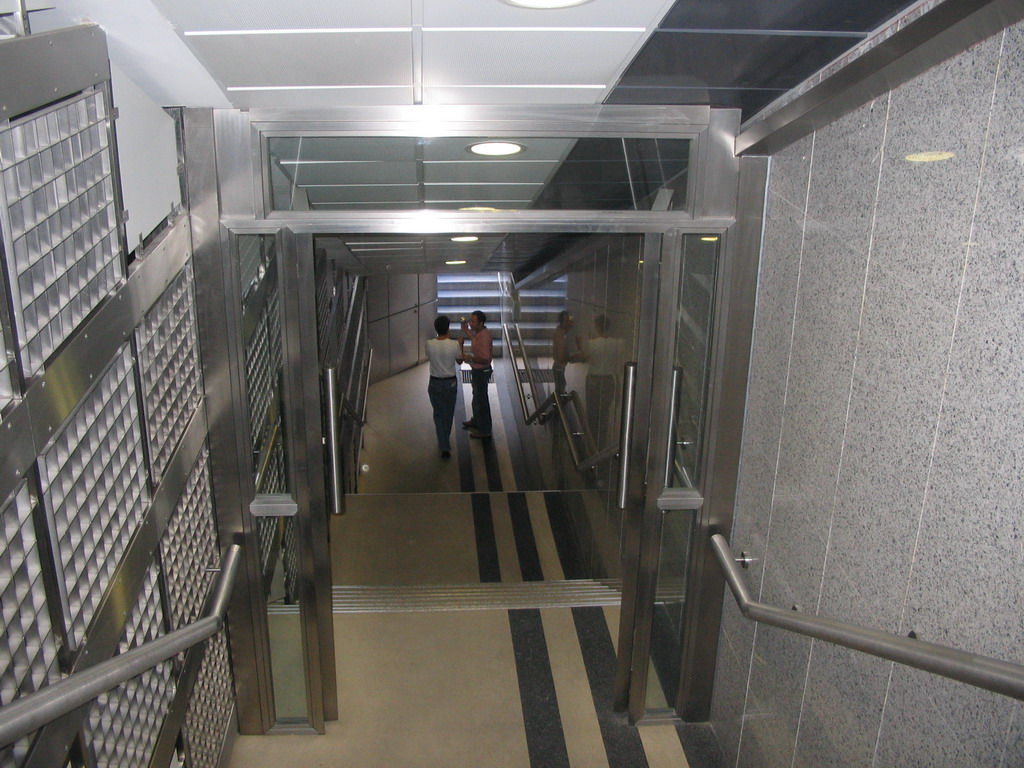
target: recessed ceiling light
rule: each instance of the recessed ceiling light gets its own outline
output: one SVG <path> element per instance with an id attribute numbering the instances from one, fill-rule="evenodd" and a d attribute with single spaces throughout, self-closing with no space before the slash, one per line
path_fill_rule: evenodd
<path id="1" fill-rule="evenodd" d="M 953 158 L 956 155 L 952 152 L 944 151 L 926 151 L 922 152 L 909 154 L 904 158 L 910 162 L 916 162 L 918 163 L 939 161 Z"/>
<path id="2" fill-rule="evenodd" d="M 467 148 L 471 153 L 488 156 L 505 156 L 519 153 L 524 150 L 524 146 L 513 142 L 501 141 L 486 141 L 471 145 Z"/>
<path id="3" fill-rule="evenodd" d="M 502 0 L 508 4 L 520 7 L 532 9 L 557 9 L 570 7 L 584 4 L 591 0 Z"/>
<path id="4" fill-rule="evenodd" d="M 450 238 L 452 242 L 460 242 L 458 243 L 467 242 L 475 242 L 479 240 L 479 236 L 456 236 Z"/>
<path id="5" fill-rule="evenodd" d="M 457 209 L 461 211 L 476 212 L 497 212 L 499 209 L 491 207 L 481 206 L 470 206 Z"/>
<path id="6" fill-rule="evenodd" d="M 444 263 L 447 265 L 464 265 L 467 263 L 466 260 L 449 260 Z"/>

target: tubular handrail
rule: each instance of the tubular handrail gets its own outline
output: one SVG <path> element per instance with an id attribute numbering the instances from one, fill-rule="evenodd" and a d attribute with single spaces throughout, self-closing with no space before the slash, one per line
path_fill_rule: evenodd
<path id="1" fill-rule="evenodd" d="M 275 447 L 281 436 L 281 429 L 282 423 L 279 417 L 275 422 L 269 439 L 260 454 L 259 459 L 259 465 L 254 483 L 255 493 L 260 493 L 269 468 L 271 458 Z"/>
<path id="2" fill-rule="evenodd" d="M 206 616 L 188 625 L 142 645 L 17 699 L 0 709 L 0 747 L 4 747 L 33 732 L 50 722 L 77 709 L 107 691 L 220 632 L 224 627 L 224 618 L 239 563 L 240 545 L 230 545 L 222 560 L 219 578 L 210 594 Z"/>
<path id="3" fill-rule="evenodd" d="M 529 425 L 536 421 L 540 423 L 545 423 L 545 417 L 554 404 L 555 398 L 554 393 L 546 397 L 531 414 L 526 401 L 532 399 L 537 403 L 538 399 L 537 386 L 526 354 L 518 324 L 511 324 L 515 330 L 518 341 L 518 347 L 512 343 L 511 331 L 508 330 L 508 326 L 503 326 L 504 333 L 515 376 L 515 381 L 525 422 Z M 531 393 L 526 395 L 519 374 L 519 368 L 516 348 L 522 357 L 523 370 L 526 374 Z"/>
<path id="4" fill-rule="evenodd" d="M 808 615 L 768 605 L 755 601 L 743 579 L 727 541 L 721 534 L 713 534 L 710 544 L 742 614 L 750 619 L 910 666 L 1020 700 L 1024 700 L 1024 666 L 916 639 L 896 635 L 824 617 Z"/>

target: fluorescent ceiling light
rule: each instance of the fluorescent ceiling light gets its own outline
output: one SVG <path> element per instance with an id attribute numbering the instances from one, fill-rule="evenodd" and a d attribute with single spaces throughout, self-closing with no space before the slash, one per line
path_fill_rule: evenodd
<path id="1" fill-rule="evenodd" d="M 520 153 L 526 148 L 518 143 L 501 141 L 486 141 L 471 145 L 466 149 L 475 154 L 487 156 L 505 156 Z"/>
<path id="2" fill-rule="evenodd" d="M 543 10 L 550 9 L 558 9 L 571 7 L 583 4 L 591 0 L 502 0 L 507 4 L 523 8 Z"/>
<path id="3" fill-rule="evenodd" d="M 716 242 L 720 239 L 719 238 L 718 236 L 704 236 L 700 238 L 700 240 L 706 242 Z"/>
<path id="4" fill-rule="evenodd" d="M 447 265 L 463 265 L 467 263 L 466 260 L 449 260 L 444 262 Z"/>
<path id="5" fill-rule="evenodd" d="M 940 161 L 953 158 L 956 155 L 952 152 L 944 151 L 925 151 L 923 152 L 908 154 L 904 159 L 910 162 L 915 162 L 919 163 Z"/>
<path id="6" fill-rule="evenodd" d="M 503 33 L 510 32 L 517 32 L 542 33 L 547 32 L 596 33 L 624 33 L 637 34 L 646 32 L 646 28 L 642 27 L 424 27 L 423 32 L 499 32 Z"/>
<path id="7" fill-rule="evenodd" d="M 342 90 L 399 88 L 408 90 L 412 87 L 408 85 L 291 85 L 289 86 L 230 86 L 225 89 L 228 91 L 285 91 L 294 90 L 299 91 L 322 90 Z"/>
<path id="8" fill-rule="evenodd" d="M 320 28 L 298 29 L 260 29 L 216 30 L 197 30 L 183 32 L 184 36 L 232 36 L 255 35 L 288 35 L 374 33 L 408 33 L 412 31 L 412 27 L 393 27 L 391 28 Z"/>
<path id="9" fill-rule="evenodd" d="M 479 240 L 479 236 L 455 236 L 450 238 L 452 242 L 462 243 L 465 242 L 475 242 Z"/>
<path id="10" fill-rule="evenodd" d="M 455 85 L 435 86 L 424 86 L 428 88 L 439 89 L 549 89 L 604 89 L 608 86 L 604 84 L 453 84 Z"/>
<path id="11" fill-rule="evenodd" d="M 468 207 L 463 207 L 459 209 L 460 211 L 477 212 L 497 212 L 499 209 L 491 207 L 481 206 L 470 206 Z"/>

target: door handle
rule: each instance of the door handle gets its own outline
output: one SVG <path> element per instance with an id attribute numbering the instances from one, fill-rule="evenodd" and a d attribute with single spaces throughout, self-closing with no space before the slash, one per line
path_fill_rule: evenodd
<path id="1" fill-rule="evenodd" d="M 625 509 L 628 495 L 628 477 L 631 454 L 631 444 L 636 383 L 636 362 L 625 363 L 624 369 L 622 405 L 620 435 L 620 461 L 618 483 L 618 505 L 619 509 Z"/>
<path id="2" fill-rule="evenodd" d="M 672 372 L 672 378 L 666 450 L 666 460 L 663 487 L 670 487 L 674 468 L 676 443 L 675 437 L 678 403 L 679 389 L 682 377 L 682 367 L 675 366 Z"/>

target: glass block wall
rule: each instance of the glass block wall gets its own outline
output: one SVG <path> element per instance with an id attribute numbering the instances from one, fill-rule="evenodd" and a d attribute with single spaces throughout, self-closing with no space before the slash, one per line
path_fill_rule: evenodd
<path id="1" fill-rule="evenodd" d="M 0 706 L 53 683 L 89 663 L 116 656 L 200 617 L 221 556 L 213 503 L 187 218 L 172 219 L 133 260 L 131 279 L 126 268 L 109 88 L 100 83 L 12 120 L 0 121 L 0 419 L 8 427 L 0 437 L 0 460 L 9 472 L 0 478 Z M 200 671 L 190 700 L 176 694 L 183 658 L 160 665 L 99 697 L 85 713 L 47 726 L 0 751 L 0 768 L 48 764 L 144 768 L 156 754 L 179 754 L 188 768 L 217 765 L 235 707 L 225 631 L 208 641 L 205 655 L 190 654 Z M 174 707 L 181 711 L 172 722 L 185 722 L 178 734 L 163 729 Z M 250 269 L 257 280 L 266 270 L 259 253 Z M 281 355 L 265 338 L 264 359 Z"/>

